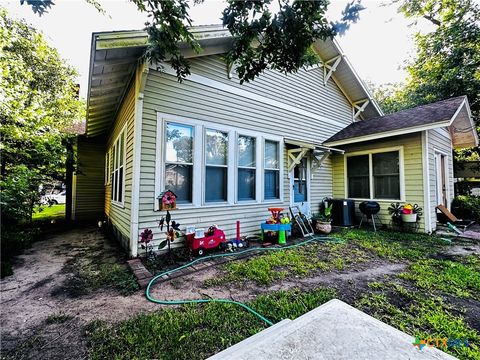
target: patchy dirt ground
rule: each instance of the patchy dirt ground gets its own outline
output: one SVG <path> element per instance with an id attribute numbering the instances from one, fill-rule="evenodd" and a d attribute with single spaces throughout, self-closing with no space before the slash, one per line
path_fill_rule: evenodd
<path id="1" fill-rule="evenodd" d="M 77 291 L 79 281 L 75 273 L 75 267 L 83 263 L 94 262 L 104 264 L 124 264 L 125 258 L 116 245 L 112 243 L 96 228 L 69 230 L 38 242 L 17 260 L 13 275 L 0 281 L 1 292 L 0 313 L 2 358 L 19 359 L 84 359 L 88 357 L 85 325 L 94 320 L 116 322 L 143 312 L 158 310 L 160 306 L 148 302 L 141 290 L 125 297 L 116 290 L 103 288 L 86 293 Z M 358 297 L 368 291 L 368 283 L 402 272 L 408 264 L 404 262 L 393 262 L 376 257 L 364 262 L 355 263 L 347 269 L 316 273 L 304 278 L 290 277 L 264 287 L 252 282 L 241 283 L 237 282 L 205 287 L 205 281 L 220 276 L 224 271 L 215 266 L 156 285 L 152 289 L 152 295 L 160 299 L 228 298 L 239 301 L 250 301 L 259 294 L 282 289 L 298 288 L 306 290 L 320 286 L 336 288 L 339 298 L 353 305 Z M 472 327 L 478 329 L 480 325 L 476 319 L 480 311 L 478 302 L 464 300 L 460 305 L 470 310 L 466 315 Z M 480 244 L 464 246 L 451 246 L 445 256 L 463 256 L 480 251 Z"/>
<path id="2" fill-rule="evenodd" d="M 76 281 L 72 261 L 82 256 L 82 261 L 89 261 L 96 256 L 95 261 L 110 262 L 123 262 L 123 255 L 97 228 L 70 230 L 35 243 L 29 250 L 19 257 L 14 266 L 14 275 L 1 280 L 0 285 L 1 292 L 0 313 L 2 356 L 18 359 L 80 359 L 86 357 L 86 346 L 83 327 L 91 320 L 98 319 L 113 321 L 124 319 L 137 313 L 153 310 L 151 304 L 146 301 L 142 291 L 138 291 L 133 295 L 126 297 L 111 289 L 105 290 L 101 289 L 85 295 L 78 295 L 68 291 L 72 282 Z M 55 319 L 60 314 L 67 315 L 62 319 Z"/>

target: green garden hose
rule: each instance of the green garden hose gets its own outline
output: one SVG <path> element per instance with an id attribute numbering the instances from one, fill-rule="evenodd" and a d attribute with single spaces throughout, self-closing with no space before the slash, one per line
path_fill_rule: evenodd
<path id="1" fill-rule="evenodd" d="M 159 304 L 166 305 L 175 305 L 190 304 L 209 303 L 213 302 L 220 303 L 228 303 L 238 305 L 259 318 L 269 326 L 273 325 L 272 322 L 248 306 L 240 302 L 224 299 L 205 299 L 183 300 L 171 300 L 169 301 L 156 299 L 150 295 L 150 290 L 154 283 L 158 281 L 162 276 L 174 273 L 191 266 L 196 263 L 216 258 L 241 255 L 253 251 L 269 251 L 284 250 L 302 246 L 314 241 L 327 242 L 343 242 L 343 240 L 329 237 L 313 237 L 309 239 L 295 244 L 286 246 L 263 248 L 264 247 L 249 248 L 242 251 L 212 255 L 199 258 L 181 266 L 161 273 L 152 278 L 146 289 L 146 296 L 149 301 Z"/>

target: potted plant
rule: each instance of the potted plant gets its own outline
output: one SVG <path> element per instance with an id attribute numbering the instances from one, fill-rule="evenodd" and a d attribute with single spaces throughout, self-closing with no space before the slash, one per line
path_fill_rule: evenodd
<path id="1" fill-rule="evenodd" d="M 409 203 L 406 204 L 402 206 L 402 211 L 401 218 L 403 222 L 408 223 L 415 223 L 419 219 L 422 214 L 422 208 L 416 204 L 413 205 Z"/>
<path id="2" fill-rule="evenodd" d="M 314 227 L 317 232 L 325 234 L 329 234 L 330 233 L 332 229 L 331 222 L 331 213 L 333 205 L 333 204 L 327 205 L 329 206 L 324 205 L 319 213 L 314 215 L 312 219 L 314 223 Z"/>

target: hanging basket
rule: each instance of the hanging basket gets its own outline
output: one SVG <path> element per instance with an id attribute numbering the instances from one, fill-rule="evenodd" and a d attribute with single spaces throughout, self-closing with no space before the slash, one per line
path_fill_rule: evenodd
<path id="1" fill-rule="evenodd" d="M 415 213 L 411 214 L 401 214 L 402 221 L 406 223 L 415 223 L 417 220 L 417 214 Z"/>

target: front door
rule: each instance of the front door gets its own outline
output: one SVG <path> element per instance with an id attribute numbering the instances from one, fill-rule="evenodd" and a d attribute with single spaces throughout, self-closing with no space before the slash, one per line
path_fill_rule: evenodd
<path id="1" fill-rule="evenodd" d="M 296 165 L 292 171 L 290 178 L 291 178 L 291 184 L 292 192 L 291 201 L 292 205 L 298 205 L 302 209 L 306 206 L 308 206 L 310 193 L 310 175 L 309 162 L 307 158 L 303 157 L 299 164 Z"/>
<path id="2" fill-rule="evenodd" d="M 436 173 L 437 201 L 437 205 L 443 205 L 448 208 L 447 187 L 448 182 L 447 181 L 447 169 L 446 164 L 447 156 L 441 153 L 435 153 L 435 167 Z"/>

